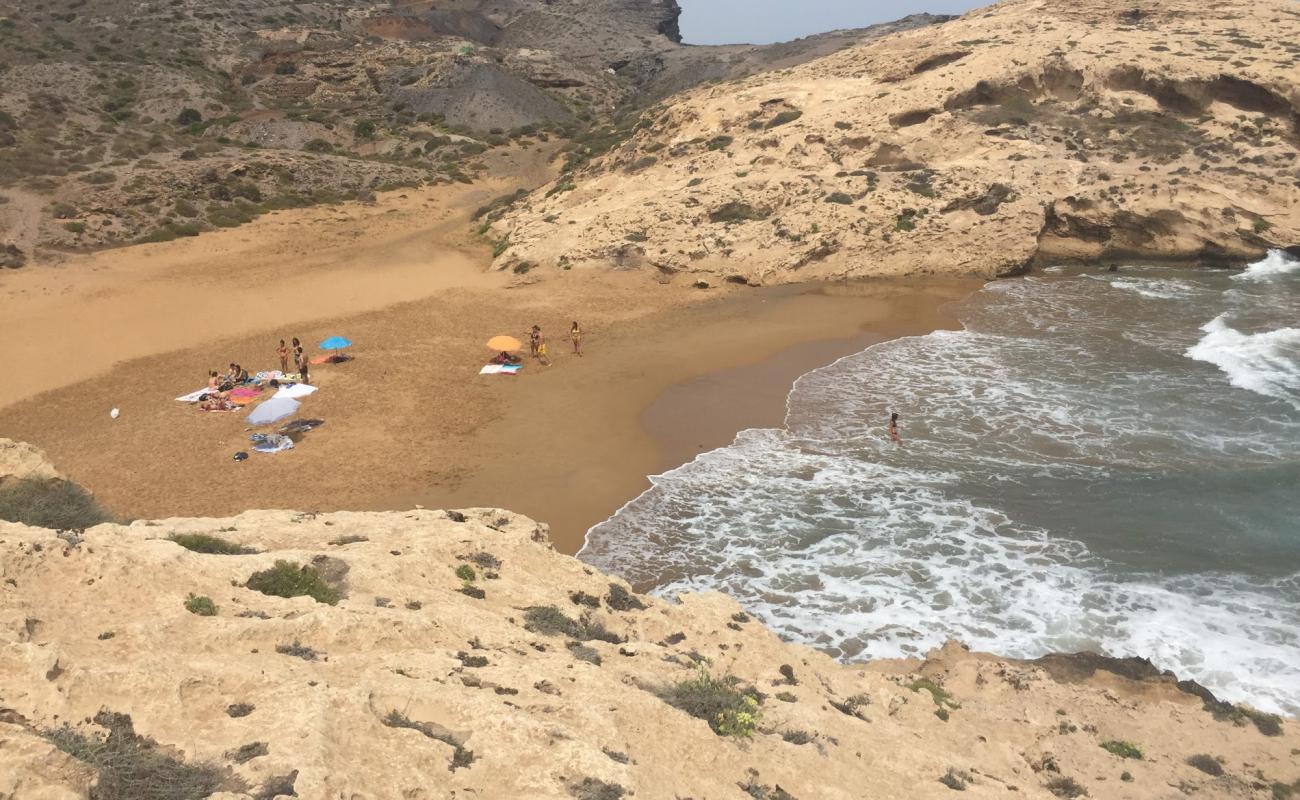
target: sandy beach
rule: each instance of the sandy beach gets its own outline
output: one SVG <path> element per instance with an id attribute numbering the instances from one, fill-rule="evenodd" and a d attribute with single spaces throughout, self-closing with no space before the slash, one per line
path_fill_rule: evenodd
<path id="1" fill-rule="evenodd" d="M 753 426 L 779 424 L 788 387 L 800 374 L 886 337 L 923 333 L 953 323 L 941 308 L 978 287 L 976 280 L 872 281 L 847 284 L 697 289 L 683 276 L 664 284 L 643 272 L 585 271 L 554 273 L 544 280 L 489 272 L 490 249 L 471 235 L 471 210 L 514 187 L 506 180 L 491 177 L 480 185 L 403 191 L 382 196 L 377 203 L 281 212 L 247 226 L 187 240 L 102 252 L 5 275 L 0 287 L 0 314 L 14 333 L 0 342 L 0 356 L 15 376 L 0 389 L 0 435 L 39 445 L 70 478 L 88 487 L 115 513 L 127 518 L 233 514 L 248 508 L 394 509 L 483 505 L 507 506 L 551 524 L 558 549 L 575 552 L 587 530 L 645 488 L 647 475 L 671 468 Z M 296 336 L 312 344 L 337 333 L 355 340 L 355 361 L 316 369 L 317 394 L 305 400 L 300 416 L 326 420 L 291 452 L 234 462 L 233 453 L 250 448 L 243 414 L 206 414 L 172 399 L 202 386 L 207 372 L 235 361 L 251 369 L 275 369 L 277 340 Z M 518 377 L 477 375 L 488 356 L 485 339 L 502 332 L 523 338 L 534 323 L 548 334 L 553 367 L 530 362 Z M 545 177 L 542 155 L 527 154 L 501 172 Z M 584 357 L 572 356 L 565 332 L 576 317 L 588 332 Z"/>

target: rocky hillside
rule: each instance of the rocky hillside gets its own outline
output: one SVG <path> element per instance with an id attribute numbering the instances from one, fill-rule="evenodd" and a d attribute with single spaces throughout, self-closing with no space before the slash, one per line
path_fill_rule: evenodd
<path id="1" fill-rule="evenodd" d="M 532 147 L 555 136 L 581 139 L 616 110 L 700 82 L 798 62 L 844 46 L 871 32 L 844 33 L 771 48 L 687 48 L 677 42 L 678 6 L 671 0 L 463 0 L 436 3 L 335 0 L 316 2 L 61 0 L 38 4 L 0 0 L 0 267 L 22 267 L 41 247 L 45 256 L 62 250 L 168 239 L 240 224 L 268 210 L 367 197 L 377 190 L 421 183 L 471 181 L 484 166 L 484 152 L 497 147 Z M 881 29 L 889 31 L 938 21 L 922 15 Z"/>
<path id="2" fill-rule="evenodd" d="M 644 596 L 549 547 L 545 528 L 507 511 L 477 510 L 397 513 L 248 512 L 232 519 L 167 519 L 60 532 L 0 521 L 0 798 L 127 800 L 193 798 L 577 798 L 583 800 L 702 798 L 938 798 L 960 790 L 977 797 L 1285 798 L 1300 791 L 1299 735 L 1294 722 L 1218 702 L 1201 687 L 1160 674 L 1146 662 L 1079 655 L 1020 662 L 973 654 L 953 643 L 923 661 L 844 666 L 815 651 L 783 643 L 724 595 L 690 595 L 675 603 Z"/>
<path id="3" fill-rule="evenodd" d="M 763 284 L 858 275 L 946 272 L 997 275 L 1063 259 L 1161 258 L 1235 263 L 1300 239 L 1300 10 L 1287 0 L 1213 2 L 1164 0 L 1136 5 L 1126 0 L 1009 0 L 946 23 L 897 33 L 788 69 L 695 90 L 645 113 L 617 149 L 572 169 L 497 220 L 493 233 L 502 249 L 498 267 L 608 265 Z"/>

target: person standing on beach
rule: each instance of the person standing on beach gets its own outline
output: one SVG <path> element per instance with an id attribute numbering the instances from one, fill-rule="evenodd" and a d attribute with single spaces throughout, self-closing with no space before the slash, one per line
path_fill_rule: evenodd
<path id="1" fill-rule="evenodd" d="M 573 352 L 579 356 L 583 355 L 581 348 L 583 333 L 578 321 L 574 320 L 572 324 L 570 334 L 573 345 Z"/>
<path id="2" fill-rule="evenodd" d="M 898 422 L 899 414 L 895 412 L 891 414 L 888 426 L 888 430 L 891 441 L 896 445 L 901 445 L 902 441 L 899 432 L 899 427 Z"/>
<path id="3" fill-rule="evenodd" d="M 535 330 L 536 342 L 536 357 L 541 364 L 548 367 L 552 365 L 546 353 L 546 344 L 544 338 L 539 329 Z"/>
<path id="4" fill-rule="evenodd" d="M 542 340 L 542 336 L 540 326 L 534 325 L 529 335 L 530 347 L 530 355 L 535 358 L 539 356 L 539 347 Z"/>
<path id="5" fill-rule="evenodd" d="M 286 345 L 285 340 L 281 339 L 278 347 L 276 351 L 279 359 L 281 373 L 286 375 L 290 372 L 288 366 L 290 350 Z"/>
<path id="6" fill-rule="evenodd" d="M 310 376 L 310 362 L 308 357 L 304 348 L 300 346 L 298 349 L 298 357 L 300 378 L 300 382 L 306 385 L 311 385 Z"/>

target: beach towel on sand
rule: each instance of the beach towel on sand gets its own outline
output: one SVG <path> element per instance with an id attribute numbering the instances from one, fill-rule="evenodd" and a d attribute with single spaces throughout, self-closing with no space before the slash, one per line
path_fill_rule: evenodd
<path id="1" fill-rule="evenodd" d="M 237 400 L 244 398 L 255 398 L 261 395 L 264 391 L 261 387 L 241 386 L 232 390 L 230 393 L 231 398 Z"/>
<path id="2" fill-rule="evenodd" d="M 317 387 L 304 384 L 295 384 L 288 386 L 284 386 L 279 389 L 273 397 L 276 398 L 285 398 L 296 399 L 310 395 L 317 391 Z"/>
<path id="3" fill-rule="evenodd" d="M 177 401 L 182 402 L 193 403 L 198 402 L 202 395 L 209 393 L 209 389 L 205 387 L 205 388 L 192 392 L 192 393 L 175 398 Z"/>
<path id="4" fill-rule="evenodd" d="M 253 443 L 253 449 L 258 452 L 269 453 L 274 453 L 294 448 L 294 442 L 286 436 L 278 434 L 251 434 L 250 439 Z"/>
<path id="5" fill-rule="evenodd" d="M 484 375 L 500 374 L 511 375 L 517 375 L 522 368 L 522 365 L 487 364 L 481 369 L 479 374 Z"/>

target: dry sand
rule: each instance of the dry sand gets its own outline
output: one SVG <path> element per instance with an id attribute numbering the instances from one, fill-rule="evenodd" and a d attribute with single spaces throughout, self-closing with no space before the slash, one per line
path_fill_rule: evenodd
<path id="1" fill-rule="evenodd" d="M 551 524 L 558 548 L 573 553 L 586 532 L 645 487 L 647 475 L 682 462 L 703 448 L 725 444 L 742 427 L 780 424 L 785 393 L 796 376 L 882 337 L 925 332 L 952 322 L 938 308 L 974 290 L 978 281 L 878 282 L 759 289 L 730 285 L 701 292 L 684 280 L 662 282 L 641 271 L 561 272 L 544 281 L 488 271 L 489 249 L 470 235 L 472 209 L 518 186 L 517 179 L 490 177 L 479 185 L 393 192 L 375 204 L 281 212 L 238 229 L 174 242 L 109 251 L 5 275 L 0 288 L 0 314 L 15 333 L 0 342 L 0 362 L 10 366 L 12 379 L 0 387 L 0 435 L 37 444 L 72 479 L 90 488 L 113 512 L 128 517 L 233 514 L 249 508 L 402 509 L 414 506 L 507 506 Z M 233 462 L 233 453 L 250 449 L 242 414 L 205 414 L 171 399 L 203 386 L 207 371 L 235 361 L 253 369 L 274 369 L 276 343 L 295 336 L 313 344 L 334 333 L 354 339 L 356 361 L 313 372 L 321 391 L 304 402 L 302 416 L 327 420 L 290 452 Z M 479 377 L 487 337 L 501 332 L 523 336 L 535 322 L 548 334 L 554 367 L 529 363 L 520 377 Z M 548 175 L 544 153 L 533 152 L 496 168 L 539 184 Z M 586 356 L 572 356 L 565 333 L 576 316 L 588 331 Z M 641 417 L 661 393 L 685 381 L 651 410 Z"/>

